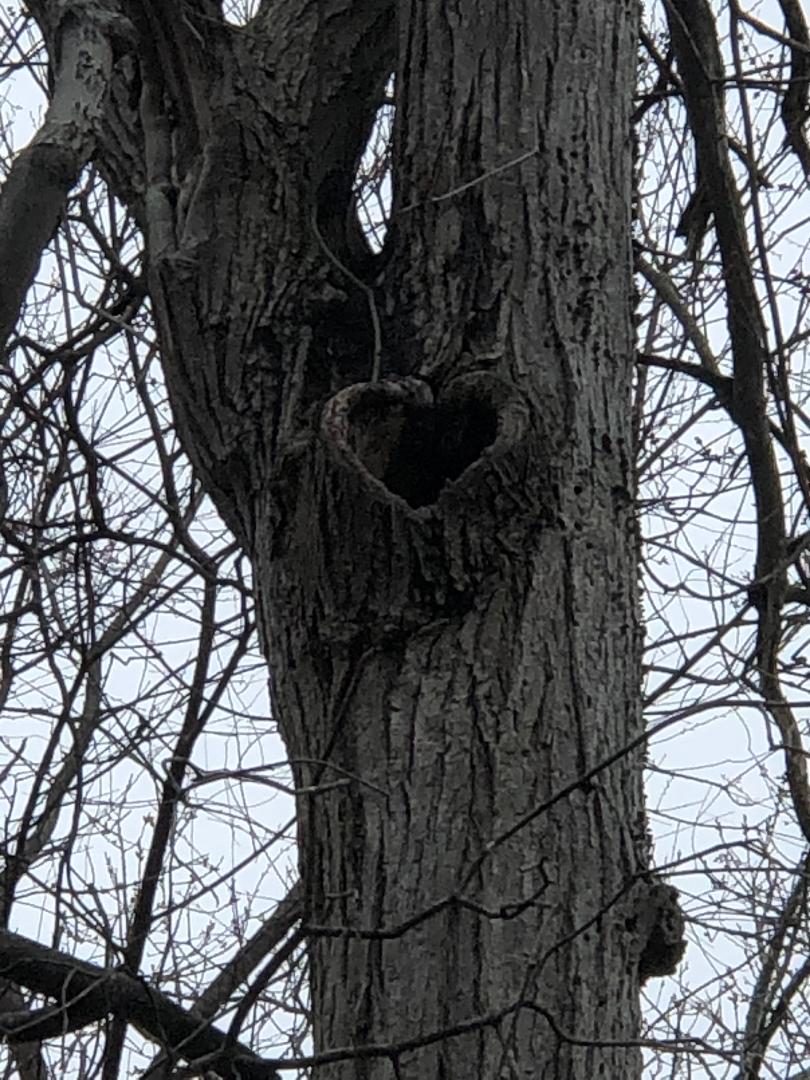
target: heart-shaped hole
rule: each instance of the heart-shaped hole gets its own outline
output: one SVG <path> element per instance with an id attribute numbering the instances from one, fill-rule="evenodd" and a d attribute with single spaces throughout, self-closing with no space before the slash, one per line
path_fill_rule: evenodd
<path id="1" fill-rule="evenodd" d="M 351 412 L 351 446 L 366 468 L 393 492 L 415 508 L 433 504 L 445 483 L 457 479 L 496 438 L 497 418 L 491 404 L 473 395 L 433 403 L 403 399 L 393 399 L 371 393 L 356 403 Z"/>

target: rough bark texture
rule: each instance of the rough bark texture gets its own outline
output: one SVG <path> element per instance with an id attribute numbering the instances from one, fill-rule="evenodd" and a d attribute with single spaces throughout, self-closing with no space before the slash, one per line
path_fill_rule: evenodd
<path id="1" fill-rule="evenodd" d="M 632 25 L 621 5 L 482 6 L 402 4 L 395 211 L 382 359 L 421 381 L 346 390 L 323 414 L 320 443 L 285 474 L 257 521 L 256 567 L 280 710 L 293 756 L 327 759 L 359 779 L 350 794 L 328 795 L 302 806 L 302 864 L 313 922 L 328 927 L 393 928 L 449 896 L 468 899 L 494 915 L 451 904 L 401 936 L 368 942 L 341 935 L 312 941 L 313 993 L 318 1046 L 407 1041 L 525 1002 L 529 1006 L 501 1023 L 401 1057 L 401 1075 L 411 1077 L 632 1076 L 635 1053 L 597 1045 L 634 1037 L 637 991 L 623 905 L 609 906 L 639 869 L 640 775 L 633 759 L 602 773 L 489 851 L 487 845 L 638 734 L 635 580 L 629 416 L 628 91 L 631 81 Z M 335 1070 L 334 1076 L 389 1077 L 385 1061 Z M 536 146 L 537 152 L 519 165 L 493 172 Z M 441 405 L 435 431 L 424 418 Z M 581 1041 L 566 1045 L 554 1026 Z M 477 443 L 459 418 L 471 417 Z"/>
<path id="2" fill-rule="evenodd" d="M 119 56 L 98 161 L 143 224 L 165 369 L 184 444 L 224 516 L 250 555 L 278 713 L 300 785 L 349 776 L 351 786 L 300 797 L 301 865 L 310 948 L 316 1050 L 387 1045 L 391 1052 L 328 1064 L 318 1078 L 628 1078 L 638 1074 L 638 963 L 644 947 L 637 886 L 646 858 L 639 753 L 620 754 L 640 736 L 636 559 L 630 419 L 630 105 L 636 12 L 634 0 L 599 0 L 590 4 L 405 0 L 281 0 L 266 4 L 246 33 L 153 3 L 138 5 L 139 51 Z M 395 208 L 384 252 L 362 251 L 351 214 L 352 170 L 392 70 L 396 71 Z"/>

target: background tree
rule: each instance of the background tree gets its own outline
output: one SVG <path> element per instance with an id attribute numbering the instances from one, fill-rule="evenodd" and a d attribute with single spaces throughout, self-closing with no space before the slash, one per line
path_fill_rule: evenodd
<path id="1" fill-rule="evenodd" d="M 583 20 L 561 5 L 534 12 L 326 3 L 315 9 L 270 3 L 229 26 L 215 5 L 32 4 L 52 70 L 52 106 L 36 140 L 16 158 L 0 199 L 6 326 L 26 297 L 4 370 L 5 569 L 6 861 L 0 964 L 8 979 L 0 1019 L 20 1074 L 169 1075 L 183 1062 L 227 1076 L 309 1068 L 315 1076 L 631 1076 L 639 1072 L 638 978 L 671 967 L 679 942 L 677 912 L 647 941 L 662 890 L 649 881 L 640 792 L 631 425 L 638 439 L 646 542 L 650 720 L 657 765 L 652 777 L 663 870 L 681 876 L 694 939 L 688 982 L 647 1013 L 650 1074 L 787 1075 L 805 1067 L 805 783 L 801 742 L 804 514 L 801 254 L 777 277 L 768 265 L 788 224 L 802 141 L 807 37 L 800 11 L 786 6 L 787 34 L 733 8 L 729 40 L 704 4 L 678 4 L 643 29 L 637 101 L 640 372 L 633 415 L 629 394 L 629 115 L 635 26 L 631 7 L 601 5 Z M 749 725 L 738 767 L 673 776 L 690 752 L 704 757 L 714 718 L 748 726 L 752 710 L 775 724 L 771 745 Z M 251 571 L 293 777 L 287 776 L 253 672 Z M 46 59 L 22 13 L 8 28 L 7 72 L 24 65 L 43 81 Z M 283 900 L 290 826 L 276 803 L 295 787 L 302 883 Z M 365 242 L 375 190 L 387 217 L 382 250 Z M 159 354 L 193 477 L 180 454 L 161 386 Z M 357 181 L 357 159 L 370 138 L 381 148 Z M 238 543 L 222 532 L 200 492 L 209 492 Z M 393 207 L 384 190 L 386 153 L 393 164 Z M 311 997 L 301 990 L 306 936 Z M 311 1017 L 315 1059 L 301 1043 Z M 395 107 L 392 143 L 383 119 Z"/>

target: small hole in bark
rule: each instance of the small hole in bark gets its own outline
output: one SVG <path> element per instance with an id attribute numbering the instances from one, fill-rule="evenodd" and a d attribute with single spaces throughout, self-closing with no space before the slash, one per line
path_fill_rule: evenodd
<path id="1" fill-rule="evenodd" d="M 436 405 L 415 402 L 377 403 L 375 408 L 360 408 L 353 413 L 354 449 L 368 470 L 379 479 L 394 493 L 416 508 L 435 502 L 445 482 L 456 480 L 495 439 L 497 422 L 494 410 L 483 401 L 466 399 L 463 403 L 449 402 Z"/>

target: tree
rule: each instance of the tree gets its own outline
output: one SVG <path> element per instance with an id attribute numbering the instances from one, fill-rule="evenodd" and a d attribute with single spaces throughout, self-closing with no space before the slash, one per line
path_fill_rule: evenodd
<path id="1" fill-rule="evenodd" d="M 160 800 L 130 917 L 102 934 L 110 954 L 104 967 L 7 932 L 0 940 L 0 964 L 10 981 L 3 1023 L 23 1068 L 38 1068 L 39 1040 L 109 1017 L 100 1075 L 117 1076 L 128 1022 L 162 1046 L 163 1075 L 180 1059 L 223 1076 L 269 1076 L 286 1064 L 258 1056 L 238 1034 L 267 981 L 306 937 L 316 1076 L 639 1076 L 639 982 L 672 971 L 681 953 L 681 918 L 672 890 L 651 875 L 643 800 L 634 441 L 642 426 L 632 407 L 631 113 L 637 30 L 634 4 L 525 6 L 275 0 L 240 27 L 225 22 L 218 4 L 40 2 L 29 4 L 46 42 L 53 82 L 49 117 L 29 148 L 17 156 L 0 197 L 3 335 L 10 333 L 68 193 L 91 160 L 144 237 L 143 273 L 120 258 L 127 243 L 112 211 L 108 244 L 89 194 L 78 216 L 111 267 L 94 334 L 38 354 L 39 417 L 63 402 L 69 440 L 84 456 L 82 551 L 116 550 L 98 475 L 111 467 L 77 419 L 76 361 L 123 324 L 163 491 L 144 505 L 160 510 L 170 529 L 152 539 L 163 560 L 181 551 L 199 582 L 199 641 L 185 714 L 160 780 Z M 177 486 L 171 430 L 145 388 L 150 371 L 132 340 L 145 296 L 152 311 L 177 431 L 196 473 L 249 563 L 274 705 L 294 775 L 302 884 L 190 1012 L 139 977 L 155 925 L 166 850 L 193 788 L 217 779 L 193 758 L 217 702 L 247 647 L 247 621 L 218 614 L 218 589 L 248 594 L 228 542 L 202 550 L 194 531 L 197 489 Z M 758 617 L 755 660 L 746 664 L 784 742 L 793 807 L 806 836 L 806 782 L 799 729 L 779 677 L 778 652 L 790 565 L 800 568 L 802 545 L 789 545 L 774 439 L 803 476 L 790 410 L 780 428 L 769 415 L 763 379 L 773 361 L 750 262 L 745 218 L 725 132 L 723 57 L 710 9 L 702 1 L 672 4 L 669 33 L 678 75 L 651 36 L 642 41 L 657 75 L 635 109 L 638 124 L 672 94 L 682 97 L 694 139 L 697 180 L 688 233 L 692 256 L 711 217 L 726 281 L 732 369 L 726 374 L 663 268 L 650 261 L 641 202 L 637 265 L 677 318 L 702 367 L 645 349 L 639 402 L 662 370 L 700 378 L 738 427 L 750 469 L 758 519 L 757 559 L 745 609 Z M 102 660 L 116 632 L 108 613 L 93 611 L 91 634 L 56 633 L 51 666 L 65 643 L 78 662 L 85 703 L 77 724 L 75 682 L 8 852 L 3 895 L 7 920 L 17 888 L 50 841 L 65 798 L 79 795 L 86 748 L 102 727 Z M 357 167 L 394 74 L 393 200 L 382 249 L 370 247 L 358 217 Z M 72 475 L 64 452 L 37 502 L 32 544 L 10 530 L 30 573 L 9 618 L 17 636 L 52 603 L 61 583 L 44 566 L 56 482 Z M 802 156 L 803 26 L 794 11 L 786 46 L 795 62 L 783 113 L 794 151 Z M 747 1076 L 755 1076 L 775 1020 L 763 989 L 742 1053 Z M 122 573 L 142 578 L 121 609 L 128 621 L 158 585 L 173 596 L 164 561 L 144 572 L 134 557 Z M 207 1023 L 263 955 L 283 941 L 239 1003 L 227 1035 Z M 73 742 L 54 783 L 50 762 L 66 729 Z M 18 986 L 49 999 L 41 1010 L 19 997 Z M 137 738 L 122 725 L 125 753 L 141 745 Z M 20 335 L 11 348 L 38 350 Z"/>

